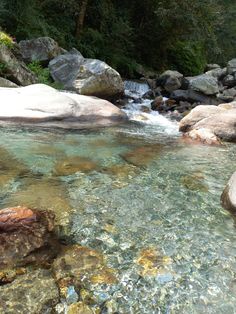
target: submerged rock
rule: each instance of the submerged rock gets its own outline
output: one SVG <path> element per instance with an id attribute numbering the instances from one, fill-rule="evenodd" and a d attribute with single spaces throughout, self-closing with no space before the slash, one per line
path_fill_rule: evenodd
<path id="1" fill-rule="evenodd" d="M 101 125 L 115 124 L 115 123 L 123 121 L 127 119 L 126 114 L 109 102 L 98 98 L 60 92 L 51 87 L 41 84 L 36 84 L 29 86 L 15 89 L 5 88 L 0 88 L 1 107 L 0 108 L 0 124 L 6 125 L 8 123 L 16 124 L 19 123 L 24 123 L 28 125 L 47 127 L 78 128 L 95 127 Z"/>
<path id="2" fill-rule="evenodd" d="M 7 208 L 0 210 L 0 269 L 17 267 L 31 263 L 44 264 L 50 261 L 57 253 L 59 247 L 53 232 L 54 224 L 54 215 L 50 212 L 33 210 L 26 207 L 15 207 L 11 208 Z"/>
<path id="3" fill-rule="evenodd" d="M 204 177 L 201 173 L 198 172 L 191 174 L 183 176 L 182 175 L 180 182 L 181 180 L 182 185 L 184 185 L 187 189 L 195 191 L 206 192 L 208 192 L 208 187 L 204 182 Z"/>
<path id="4" fill-rule="evenodd" d="M 59 292 L 54 280 L 51 275 L 50 271 L 46 270 L 36 270 L 19 277 L 14 282 L 0 287 L 0 293 L 1 297 L 0 306 L 0 313 L 9 314 L 34 314 L 51 313 L 54 307 L 59 301 Z"/>
<path id="5" fill-rule="evenodd" d="M 221 196 L 221 198 L 222 206 L 226 209 L 236 214 L 236 171 L 231 177 L 226 186 Z"/>
<path id="6" fill-rule="evenodd" d="M 148 145 L 137 147 L 130 151 L 121 155 L 122 158 L 127 162 L 135 166 L 139 167 L 146 166 L 154 160 L 160 153 L 162 151 L 163 145 L 159 144 L 154 144 L 152 145 Z"/>
<path id="7" fill-rule="evenodd" d="M 73 304 L 68 307 L 67 314 L 94 314 L 94 312 L 89 306 L 82 302 L 78 302 Z"/>
<path id="8" fill-rule="evenodd" d="M 33 208 L 37 208 L 41 210 L 50 210 L 54 213 L 55 217 L 55 224 L 60 234 L 68 231 L 70 221 L 70 217 L 73 211 L 73 209 L 70 204 L 68 195 L 66 190 L 63 184 L 59 180 L 53 179 L 42 178 L 41 180 L 29 179 L 22 182 L 22 186 L 19 190 L 14 193 L 5 201 L 8 206 L 14 206 L 14 204 L 23 204 L 28 207 Z"/>
<path id="9" fill-rule="evenodd" d="M 129 164 L 118 164 L 107 167 L 102 171 L 108 174 L 112 175 L 118 179 L 124 179 L 126 180 L 131 177 L 131 178 L 135 176 L 139 173 L 139 168 L 136 167 L 136 166 Z"/>
<path id="10" fill-rule="evenodd" d="M 140 252 L 135 262 L 139 265 L 141 266 L 141 270 L 140 275 L 145 277 L 146 276 L 155 276 L 162 272 L 164 267 L 172 263 L 170 257 L 161 255 L 157 250 L 151 247 L 150 248 L 144 249 Z"/>
<path id="11" fill-rule="evenodd" d="M 73 286 L 78 287 L 96 284 L 109 284 L 107 285 L 115 284 L 117 280 L 115 271 L 107 266 L 103 255 L 99 252 L 89 248 L 78 245 L 73 246 L 67 247 L 66 246 L 64 251 L 55 260 L 53 264 L 53 270 L 55 277 L 59 283 L 59 285 L 62 290 L 69 285 L 73 284 Z"/>
<path id="12" fill-rule="evenodd" d="M 55 166 L 54 174 L 58 176 L 66 176 L 74 174 L 77 172 L 86 172 L 84 173 L 90 172 L 97 169 L 97 164 L 93 161 L 87 158 L 78 156 L 74 156 L 72 157 L 68 157 L 64 159 L 58 161 Z"/>

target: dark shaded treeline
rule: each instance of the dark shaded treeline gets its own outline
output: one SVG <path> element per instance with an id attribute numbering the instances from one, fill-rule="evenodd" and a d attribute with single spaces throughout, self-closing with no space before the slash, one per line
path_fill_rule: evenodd
<path id="1" fill-rule="evenodd" d="M 18 40 L 40 36 L 50 36 L 59 42 L 62 47 L 67 48 L 75 47 L 83 53 L 86 57 L 99 58 L 108 62 L 125 76 L 135 76 L 140 65 L 159 72 L 167 68 L 177 69 L 187 75 L 194 75 L 202 72 L 207 62 L 214 62 L 223 63 L 236 56 L 236 4 L 234 0 L 198 0 L 192 1 L 184 0 L 83 0 L 0 0 L 0 22 L 3 29 Z"/>

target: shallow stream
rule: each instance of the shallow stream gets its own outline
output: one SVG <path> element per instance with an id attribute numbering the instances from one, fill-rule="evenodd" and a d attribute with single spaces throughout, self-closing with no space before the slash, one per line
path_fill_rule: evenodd
<path id="1" fill-rule="evenodd" d="M 17 129 L 0 129 L 0 207 L 26 205 L 48 209 L 52 208 L 58 215 L 60 223 L 66 225 L 65 240 L 74 243 L 79 243 L 102 252 L 109 267 L 115 270 L 118 281 L 115 285 L 99 284 L 91 285 L 90 290 L 103 313 L 139 314 L 191 314 L 209 313 L 216 314 L 236 314 L 236 229 L 232 215 L 223 209 L 220 204 L 220 196 L 228 179 L 235 170 L 236 145 L 227 144 L 219 147 L 187 144 L 181 140 L 177 124 L 155 113 L 147 113 L 142 123 L 136 121 L 110 128 L 85 131 L 76 131 Z M 131 100 L 126 110 L 132 120 L 141 120 L 136 118 L 140 112 Z M 145 100 L 146 106 L 150 105 L 150 101 Z"/>
<path id="2" fill-rule="evenodd" d="M 31 170 L 15 177 L 11 174 L 7 178 L 5 169 L 1 169 L 1 207 L 24 204 L 41 205 L 42 199 L 47 198 L 49 207 L 54 202 L 55 207 L 62 206 L 48 189 L 48 180 L 53 179 L 50 184 L 54 192 L 60 187 L 58 194 L 63 190 L 65 200 L 73 209 L 70 226 L 70 241 L 102 251 L 106 259 L 108 265 L 117 271 L 118 284 L 112 286 L 102 285 L 91 287 L 99 305 L 111 299 L 116 310 L 106 313 L 215 313 L 235 313 L 236 303 L 236 232 L 233 217 L 220 206 L 220 195 L 227 180 L 235 169 L 236 146 L 228 144 L 220 147 L 212 147 L 197 145 L 190 145 L 182 142 L 174 124 L 165 126 L 131 123 L 125 125 L 104 129 L 74 132 L 4 129 L 0 129 L 0 145 L 3 152 L 7 151 L 11 154 L 7 158 L 10 164 L 15 159 Z M 71 158 L 84 156 L 90 164 L 73 174 L 68 174 Z M 68 163 L 68 168 L 60 165 L 62 161 Z M 40 194 L 36 193 L 40 182 Z"/>

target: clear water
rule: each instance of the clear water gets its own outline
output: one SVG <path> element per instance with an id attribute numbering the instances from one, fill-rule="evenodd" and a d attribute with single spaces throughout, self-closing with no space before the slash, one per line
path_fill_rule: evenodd
<path id="1" fill-rule="evenodd" d="M 18 129 L 0 129 L 0 146 L 7 150 L 15 158 L 31 169 L 31 173 L 13 178 L 3 186 L 0 192 L 1 207 L 11 204 L 10 199 L 23 188 L 27 176 L 31 185 L 45 177 L 54 178 L 56 161 L 73 156 L 85 157 L 97 164 L 96 170 L 86 173 L 79 171 L 75 174 L 56 177 L 63 185 L 63 189 L 68 192 L 70 205 L 75 209 L 70 224 L 72 241 L 102 251 L 106 257 L 108 265 L 117 270 L 118 284 L 112 286 L 98 285 L 90 287 L 99 305 L 112 300 L 114 310 L 103 310 L 103 313 L 133 313 L 137 314 L 152 313 L 198 313 L 231 314 L 236 313 L 236 231 L 233 217 L 220 206 L 220 196 L 227 180 L 235 169 L 236 146 L 229 144 L 219 147 L 212 147 L 197 145 L 190 145 L 182 142 L 173 125 L 154 125 L 131 123 L 122 126 L 104 129 L 71 132 Z M 153 264 L 145 263 L 142 253 L 151 251 L 158 256 Z"/>

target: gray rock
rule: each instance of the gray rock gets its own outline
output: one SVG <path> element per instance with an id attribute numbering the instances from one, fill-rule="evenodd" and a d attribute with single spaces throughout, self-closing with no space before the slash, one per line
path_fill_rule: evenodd
<path id="1" fill-rule="evenodd" d="M 221 202 L 223 207 L 228 210 L 236 214 L 236 172 L 234 172 L 227 184 L 221 196 Z"/>
<path id="2" fill-rule="evenodd" d="M 118 108 L 109 102 L 98 98 L 74 94 L 70 93 L 60 92 L 51 87 L 41 84 L 37 84 L 29 86 L 15 89 L 9 88 L 0 88 L 0 97 L 1 101 L 0 112 L 0 119 L 1 123 L 8 121 L 14 123 L 31 123 L 32 125 L 45 126 L 56 126 L 66 128 L 79 128 L 84 127 L 83 122 L 87 122 L 89 126 L 91 126 L 111 124 L 126 120 L 126 115 Z"/>
<path id="3" fill-rule="evenodd" d="M 164 86 L 165 90 L 169 92 L 173 92 L 175 90 L 179 89 L 181 86 L 182 85 L 180 80 L 176 77 L 169 77 L 166 81 Z"/>
<path id="4" fill-rule="evenodd" d="M 0 63 L 4 64 L 6 67 L 6 74 L 9 79 L 15 83 L 24 86 L 36 83 L 37 81 L 36 77 L 35 76 L 27 67 L 24 63 L 18 60 L 10 49 L 5 46 L 1 45 L 0 48 Z"/>
<path id="5" fill-rule="evenodd" d="M 202 93 L 206 95 L 217 95 L 215 94 L 219 93 L 219 88 L 217 79 L 212 76 L 206 74 L 202 74 L 202 75 L 197 76 L 190 79 L 190 81 L 189 88 L 195 91 L 201 92 Z"/>
<path id="6" fill-rule="evenodd" d="M 1 302 L 0 303 L 0 313 L 9 314 L 43 314 L 50 313 L 54 307 L 59 301 L 59 294 L 58 289 L 53 278 L 51 274 L 48 270 L 37 270 L 21 276 L 11 283 L 0 287 Z"/>
<path id="7" fill-rule="evenodd" d="M 221 102 L 215 98 L 217 97 L 212 96 L 208 96 L 190 89 L 188 90 L 177 90 L 172 93 L 171 92 L 170 98 L 176 100 L 177 102 L 180 101 L 186 101 L 192 103 L 199 102 L 197 103 L 202 103 L 210 105 L 217 105 Z"/>
<path id="8" fill-rule="evenodd" d="M 225 76 L 227 75 L 227 69 L 225 68 L 221 69 L 220 67 L 218 68 L 212 69 L 208 71 L 205 73 L 206 75 L 211 76 L 217 79 L 217 80 L 221 80 Z"/>
<path id="9" fill-rule="evenodd" d="M 232 87 L 236 86 L 236 73 L 232 73 L 234 74 L 229 74 L 226 76 L 224 78 L 222 82 L 224 86 L 231 87 Z"/>
<path id="10" fill-rule="evenodd" d="M 4 78 L 0 77 L 0 87 L 3 87 L 14 88 L 19 86 L 14 83 Z"/>
<path id="11" fill-rule="evenodd" d="M 230 102 L 233 101 L 236 96 L 236 88 L 231 88 L 229 89 L 225 89 L 221 94 L 217 95 L 217 98 L 221 100 L 226 102 Z"/>
<path id="12" fill-rule="evenodd" d="M 49 61 L 62 53 L 62 49 L 61 49 L 56 41 L 49 37 L 42 37 L 38 38 L 29 40 L 23 40 L 19 42 L 19 45 L 22 56 L 25 62 L 30 62 L 35 61 L 44 62 L 48 63 Z"/>
<path id="13" fill-rule="evenodd" d="M 209 71 L 220 68 L 220 65 L 216 64 L 207 64 L 206 69 L 206 71 Z"/>
<path id="14" fill-rule="evenodd" d="M 177 71 L 168 70 L 161 74 L 157 81 L 157 85 L 164 87 L 165 90 L 169 92 L 172 92 L 180 88 L 182 84 L 183 74 L 182 74 Z"/>
<path id="15" fill-rule="evenodd" d="M 62 56 L 59 56 L 51 61 L 49 64 L 50 73 L 55 81 L 63 84 L 65 89 L 76 91 L 78 93 L 83 95 L 96 96 L 104 98 L 110 98 L 124 93 L 124 85 L 119 73 L 105 63 L 99 60 L 93 59 L 84 59 L 80 53 L 74 49 L 71 53 L 71 51 Z"/>
<path id="16" fill-rule="evenodd" d="M 231 60 L 230 60 L 227 65 L 227 73 L 230 75 L 234 74 L 236 71 L 236 58 L 235 58 Z"/>
<path id="17" fill-rule="evenodd" d="M 80 52 L 73 48 L 73 49 L 66 53 L 55 58 L 49 63 L 49 67 L 52 78 L 57 82 L 58 82 L 64 85 L 72 86 L 74 81 L 76 80 L 78 72 L 78 70 L 83 63 L 84 62 L 84 58 Z"/>

